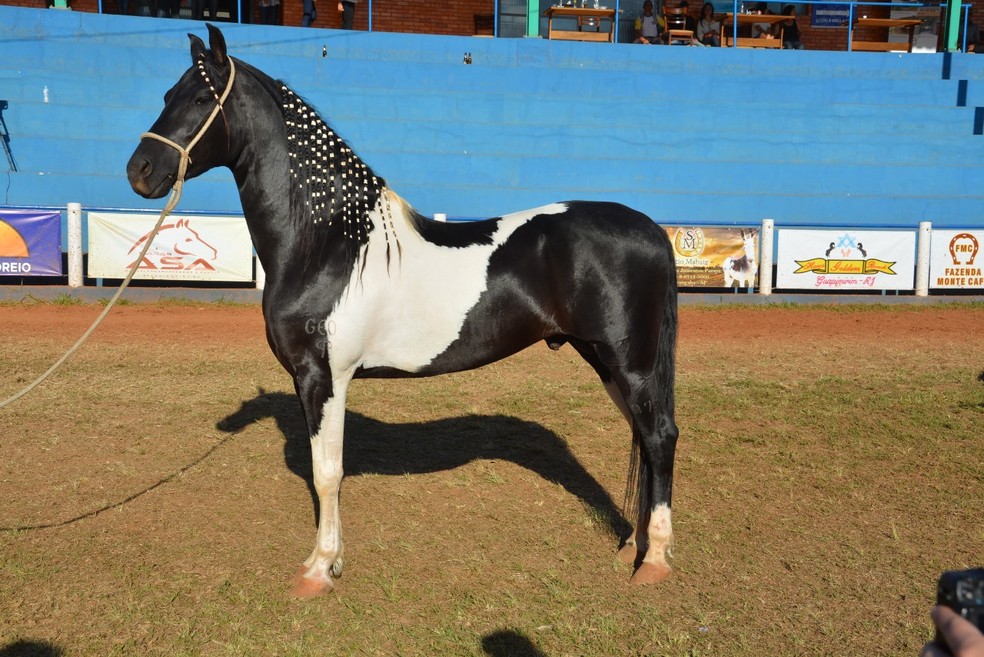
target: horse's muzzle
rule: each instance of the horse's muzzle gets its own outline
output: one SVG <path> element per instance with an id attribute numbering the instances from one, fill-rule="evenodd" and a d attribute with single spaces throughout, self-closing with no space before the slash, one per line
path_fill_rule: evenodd
<path id="1" fill-rule="evenodd" d="M 160 198 L 164 196 L 170 191 L 175 179 L 173 174 L 169 175 L 158 171 L 150 160 L 142 152 L 139 146 L 130 159 L 126 167 L 127 177 L 134 192 L 145 198 Z"/>

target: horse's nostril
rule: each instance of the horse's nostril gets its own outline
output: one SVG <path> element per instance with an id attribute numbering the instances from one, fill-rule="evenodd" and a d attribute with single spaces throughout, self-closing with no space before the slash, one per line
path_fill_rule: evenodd
<path id="1" fill-rule="evenodd" d="M 153 171 L 153 165 L 147 160 L 145 159 L 141 161 L 140 166 L 138 170 L 138 175 L 142 178 L 147 178 Z"/>

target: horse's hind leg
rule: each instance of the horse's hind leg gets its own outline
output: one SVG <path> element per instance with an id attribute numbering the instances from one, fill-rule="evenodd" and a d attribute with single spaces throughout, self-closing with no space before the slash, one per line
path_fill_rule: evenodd
<path id="1" fill-rule="evenodd" d="M 633 436 L 634 460 L 639 468 L 634 474 L 637 486 L 637 528 L 619 554 L 621 560 L 635 563 L 638 567 L 632 578 L 632 583 L 655 583 L 665 578 L 671 571 L 666 559 L 672 545 L 671 503 L 673 468 L 678 431 L 674 418 L 674 358 L 676 331 L 675 295 L 671 289 L 658 331 L 636 331 L 637 343 L 623 341 L 593 345 L 594 356 L 602 365 L 595 370 L 607 372 L 620 395 L 610 393 L 618 405 L 627 409 Z"/>
<path id="2" fill-rule="evenodd" d="M 632 416 L 624 397 L 616 384 L 611 380 L 605 380 L 603 378 L 602 382 L 607 393 L 625 418 L 631 430 L 633 423 Z M 638 555 L 636 534 L 634 530 L 625 540 L 618 553 L 619 560 L 628 565 L 634 565 Z"/>
<path id="3" fill-rule="evenodd" d="M 671 515 L 672 476 L 678 431 L 671 414 L 661 409 L 634 405 L 637 435 L 640 453 L 638 519 L 636 534 L 636 547 L 639 555 L 643 555 L 638 567 L 632 578 L 632 583 L 641 584 L 655 583 L 667 577 L 671 570 L 666 558 L 672 547 L 673 537 Z"/>
<path id="4" fill-rule="evenodd" d="M 597 373 L 606 391 L 616 406 L 625 418 L 631 431 L 633 427 L 633 417 L 625 398 L 619 386 L 613 379 L 611 370 L 604 363 L 593 345 L 582 340 L 571 338 L 565 338 L 571 345 Z M 638 556 L 636 531 L 632 532 L 625 540 L 618 553 L 619 560 L 629 565 L 635 565 Z"/>
<path id="5" fill-rule="evenodd" d="M 607 393 L 625 418 L 631 430 L 633 426 L 632 414 L 621 392 L 615 382 L 610 379 L 606 381 L 603 376 L 602 383 Z M 625 538 L 624 543 L 620 548 L 618 554 L 619 560 L 628 565 L 633 565 L 636 563 L 638 554 L 636 533 L 635 529 L 629 536 Z"/>

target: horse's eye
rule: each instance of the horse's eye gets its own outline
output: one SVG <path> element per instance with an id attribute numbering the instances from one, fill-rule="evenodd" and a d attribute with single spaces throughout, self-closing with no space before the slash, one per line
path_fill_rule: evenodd
<path id="1" fill-rule="evenodd" d="M 208 103 L 211 99 L 209 96 L 200 96 L 195 99 L 194 103 L 197 105 L 203 105 Z"/>

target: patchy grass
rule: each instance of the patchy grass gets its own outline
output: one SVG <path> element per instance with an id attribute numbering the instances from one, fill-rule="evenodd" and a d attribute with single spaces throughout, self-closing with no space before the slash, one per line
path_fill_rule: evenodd
<path id="1" fill-rule="evenodd" d="M 314 531 L 307 438 L 291 384 L 265 346 L 259 308 L 185 306 L 167 303 L 115 312 L 62 372 L 0 415 L 0 653 L 83 655 L 511 655 L 915 655 L 931 634 L 928 616 L 940 570 L 979 565 L 984 546 L 979 507 L 984 468 L 979 457 L 984 388 L 977 379 L 984 339 L 981 307 L 942 307 L 682 309 L 677 394 L 681 439 L 676 459 L 674 576 L 658 587 L 629 587 L 629 569 L 615 559 L 617 517 L 628 463 L 629 431 L 590 370 L 569 348 L 556 353 L 539 347 L 484 369 L 431 379 L 358 381 L 350 392 L 342 513 L 347 568 L 333 595 L 302 603 L 287 596 L 289 576 L 310 550 Z M 92 308 L 49 304 L 4 310 L 7 329 L 0 339 L 0 399 L 52 362 L 92 319 Z"/>

